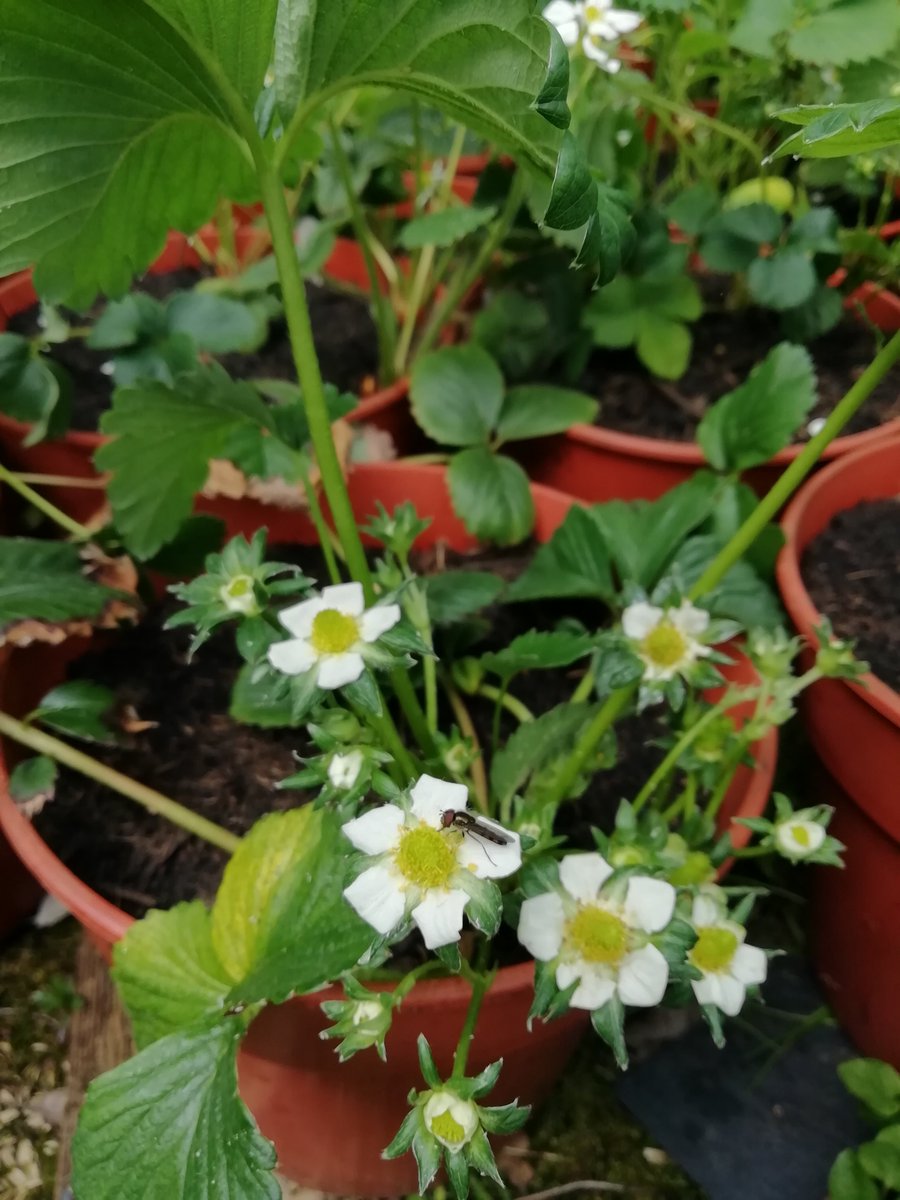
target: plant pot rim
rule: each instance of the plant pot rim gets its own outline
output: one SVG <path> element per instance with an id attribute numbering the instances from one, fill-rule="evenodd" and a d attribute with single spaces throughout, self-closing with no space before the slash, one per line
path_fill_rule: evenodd
<path id="1" fill-rule="evenodd" d="M 776 566 L 776 576 L 784 603 L 792 620 L 805 639 L 813 645 L 819 645 L 812 629 L 821 623 L 823 616 L 814 603 L 806 587 L 801 570 L 801 558 L 812 538 L 800 540 L 800 528 L 811 505 L 830 491 L 833 483 L 855 473 L 860 480 L 865 479 L 865 464 L 872 453 L 894 452 L 900 478 L 900 421 L 894 421 L 884 428 L 898 426 L 892 439 L 887 438 L 879 445 L 869 444 L 853 453 L 842 457 L 808 480 L 789 505 L 781 522 L 786 541 L 779 554 Z M 900 694 L 869 671 L 856 681 L 845 680 L 841 681 L 876 711 L 900 728 Z M 850 506 L 834 509 L 833 516 Z M 857 502 L 862 502 L 868 498 L 861 494 Z"/>
<path id="2" fill-rule="evenodd" d="M 613 452 L 620 456 L 643 460 L 660 461 L 702 470 L 709 465 L 696 443 L 624 433 L 599 426 L 578 424 L 571 427 L 563 436 L 568 439 L 593 449 Z M 834 460 L 868 448 L 900 435 L 900 417 L 896 417 L 879 426 L 835 439 L 822 455 L 824 461 Z M 783 449 L 762 465 L 787 466 L 796 459 L 804 448 L 804 444 L 796 444 Z"/>
<path id="3" fill-rule="evenodd" d="M 106 944 L 119 941 L 133 922 L 132 918 L 77 877 L 59 858 L 39 834 L 30 820 L 21 813 L 9 795 L 6 763 L 0 753 L 0 826 L 15 851 L 39 882 L 74 915 L 95 939 Z M 777 758 L 778 739 L 777 730 L 771 728 L 753 747 L 756 768 L 750 776 L 736 816 L 760 816 L 766 808 L 771 790 Z M 353 474 L 362 479 L 388 473 L 411 481 L 416 479 L 431 491 L 443 485 L 446 467 L 395 462 L 382 464 L 364 464 L 354 468 Z M 532 482 L 531 489 L 538 508 L 558 512 L 578 503 L 566 494 L 545 485 Z M 534 964 L 530 961 L 501 969 L 495 986 L 511 990 L 520 988 L 532 974 Z M 458 985 L 458 979 L 423 979 L 416 989 L 425 988 L 425 995 L 439 1000 L 449 987 Z M 736 845 L 743 845 L 749 839 L 750 831 L 742 826 L 736 828 Z M 311 1002 L 317 1004 L 326 993 L 310 993 Z"/>

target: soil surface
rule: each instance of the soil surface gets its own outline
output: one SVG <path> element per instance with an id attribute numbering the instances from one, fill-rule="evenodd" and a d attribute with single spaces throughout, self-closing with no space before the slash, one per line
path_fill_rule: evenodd
<path id="1" fill-rule="evenodd" d="M 896 691 L 900 691 L 900 613 L 897 608 L 900 591 L 900 498 L 862 503 L 837 515 L 828 526 L 809 546 L 802 560 L 803 579 L 817 608 L 830 618 L 838 636 L 855 640 L 858 658 L 869 663 L 874 674 Z"/>
<path id="2" fill-rule="evenodd" d="M 306 289 L 315 342 L 324 379 L 344 392 L 364 395 L 374 390 L 378 364 L 377 332 L 365 298 L 309 282 Z M 114 384 L 102 368 L 112 355 L 109 351 L 92 350 L 79 337 L 52 347 L 49 354 L 68 372 L 72 380 L 71 429 L 96 433 L 101 416 L 110 406 Z M 286 325 L 281 319 L 271 323 L 269 340 L 253 354 L 227 354 L 218 359 L 234 378 L 297 379 Z M 199 270 L 183 269 L 160 275 L 147 274 L 134 288 L 162 300 L 177 290 L 190 290 L 200 278 L 210 275 L 208 267 Z M 29 337 L 39 334 L 39 306 L 34 306 L 9 319 L 7 331 Z M 84 316 L 67 313 L 73 325 L 84 324 Z M 103 309 L 101 304 L 88 315 L 95 319 Z"/>
<path id="3" fill-rule="evenodd" d="M 718 304 L 690 327 L 695 341 L 690 365 L 684 376 L 675 381 L 656 380 L 631 351 L 598 351 L 591 357 L 578 386 L 601 401 L 596 425 L 633 435 L 687 442 L 694 440 L 697 426 L 708 406 L 739 385 L 775 345 L 784 340 L 776 314 L 754 307 L 738 313 L 721 310 L 723 297 L 707 298 L 707 304 Z M 878 346 L 873 332 L 849 313 L 835 329 L 808 345 L 817 373 L 819 398 L 810 418 L 827 416 L 873 358 Z M 880 384 L 847 427 L 846 433 L 859 432 L 900 416 L 900 376 L 894 371 Z M 797 442 L 809 439 L 805 429 L 798 434 Z"/>

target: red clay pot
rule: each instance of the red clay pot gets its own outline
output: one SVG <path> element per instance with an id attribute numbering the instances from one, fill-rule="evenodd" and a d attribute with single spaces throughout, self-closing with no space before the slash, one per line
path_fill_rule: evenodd
<path id="1" fill-rule="evenodd" d="M 100 433 L 71 431 L 63 438 L 28 447 L 22 445 L 30 427 L 0 413 L 0 454 L 6 463 L 25 472 L 85 480 L 94 485 L 83 488 L 46 486 L 40 489 L 61 509 L 78 521 L 88 522 L 102 502 L 103 488 L 97 486 L 100 476 L 93 464 L 93 456 L 106 439 Z M 354 424 L 369 424 L 389 434 L 400 455 L 417 446 L 421 437 L 407 403 L 408 383 L 405 379 L 366 395 L 347 419 Z M 362 255 L 356 242 L 339 238 L 323 272 L 326 277 L 367 291 L 369 284 Z M 37 300 L 28 271 L 0 280 L 0 332 L 10 317 L 32 306 Z M 150 269 L 150 274 L 166 274 L 183 267 L 200 267 L 201 260 L 183 234 L 172 232 L 168 238 L 165 251 Z M 253 260 L 268 240 L 268 232 L 247 226 L 238 228 L 236 238 L 240 258 Z M 253 510 L 247 519 L 257 526 L 284 521 L 284 514 L 277 507 L 248 500 L 239 502 Z M 200 233 L 209 247 L 213 249 L 218 238 L 211 228 Z M 203 511 L 215 512 L 215 500 L 202 505 Z"/>
<path id="2" fill-rule="evenodd" d="M 896 783 L 900 758 L 900 695 L 870 673 L 855 682 L 822 679 L 804 693 L 803 716 L 815 749 L 839 789 L 834 834 L 847 845 L 847 871 L 820 880 L 818 893 L 824 900 L 814 914 L 818 966 L 833 1005 L 859 1047 L 866 1053 L 888 1058 L 900 1068 L 900 1020 L 892 983 L 900 962 L 900 822 Z M 843 458 L 807 482 L 788 509 L 782 525 L 787 540 L 778 560 L 777 577 L 782 598 L 792 621 L 807 643 L 806 661 L 811 661 L 816 640 L 812 628 L 822 620 L 803 582 L 800 566 L 804 550 L 837 513 L 864 501 L 896 497 L 900 488 L 900 436 Z"/>
<path id="3" fill-rule="evenodd" d="M 467 1004 L 467 988 L 457 980 L 422 981 L 404 1003 L 389 1034 L 387 1063 L 362 1055 L 341 1066 L 317 1035 L 326 1023 L 318 1005 L 335 992 L 316 993 L 264 1011 L 251 1028 L 239 1058 L 240 1088 L 264 1133 L 276 1143 L 281 1172 L 307 1186 L 345 1195 L 389 1195 L 416 1192 L 415 1169 L 410 1157 L 386 1164 L 379 1156 L 405 1116 L 407 1091 L 420 1083 L 414 1040 L 425 1031 L 441 1070 L 448 1070 Z M 576 1013 L 527 1033 L 525 1020 L 532 996 L 532 966 L 526 964 L 502 969 L 487 996 L 470 1058 L 475 1071 L 502 1055 L 505 1065 L 494 1104 L 518 1097 L 524 1102 L 540 1103 L 549 1093 L 586 1026 L 585 1014 Z M 39 879 L 67 906 L 106 954 L 127 929 L 131 919 L 76 878 L 52 852 L 9 799 L 0 760 L 0 826 Z M 443 541 L 458 551 L 477 547 L 452 511 L 442 468 L 399 464 L 361 466 L 350 475 L 350 494 L 358 518 L 372 513 L 378 499 L 389 508 L 408 499 L 433 517 L 424 543 Z M 777 739 L 774 731 L 753 749 L 758 768 L 741 767 L 720 814 L 723 829 L 734 815 L 757 816 L 766 808 L 775 766 Z M 535 485 L 538 540 L 547 540 L 570 508 L 571 498 Z M 30 667 L 1 682 L 31 689 L 30 697 L 17 697 L 18 704 L 32 702 L 52 679 L 41 675 L 38 658 L 53 660 L 59 678 L 60 648 L 49 655 L 43 648 Z M 735 678 L 748 679 L 753 673 L 748 660 L 740 659 L 732 670 Z M 749 831 L 740 826 L 734 840 L 745 843 Z"/>

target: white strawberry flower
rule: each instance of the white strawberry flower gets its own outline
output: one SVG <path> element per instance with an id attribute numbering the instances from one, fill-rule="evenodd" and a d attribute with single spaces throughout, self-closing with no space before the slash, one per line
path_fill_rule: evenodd
<path id="1" fill-rule="evenodd" d="M 422 775 L 410 791 L 410 809 L 387 803 L 345 823 L 341 829 L 354 846 L 374 860 L 343 893 L 358 915 L 384 936 L 411 919 L 419 927 L 427 948 L 434 949 L 459 940 L 466 906 L 472 900 L 483 899 L 486 881 L 508 877 L 521 867 L 521 845 L 519 835 L 479 815 L 479 820 L 505 837 L 503 845 L 485 841 L 476 834 L 443 823 L 446 811 L 466 812 L 468 797 L 466 786 Z"/>
<path id="2" fill-rule="evenodd" d="M 559 871 L 563 892 L 549 892 L 523 901 L 517 938 L 536 959 L 546 962 L 557 960 L 555 979 L 561 991 L 578 982 L 569 1004 L 574 1008 L 597 1010 L 617 995 L 623 1004 L 638 1007 L 652 1007 L 662 1000 L 668 981 L 668 962 L 662 953 L 648 938 L 668 927 L 674 912 L 676 890 L 666 881 L 633 874 L 622 890 L 604 891 L 604 886 L 615 869 L 598 853 L 579 853 L 561 859 Z"/>
<path id="3" fill-rule="evenodd" d="M 434 1092 L 424 1105 L 423 1114 L 425 1124 L 431 1134 L 443 1145 L 452 1151 L 458 1150 L 470 1141 L 480 1125 L 480 1121 L 477 1106 L 451 1090 L 440 1090 Z"/>
<path id="4" fill-rule="evenodd" d="M 811 857 L 820 850 L 827 838 L 826 829 L 820 822 L 804 817 L 804 810 L 795 814 L 790 818 L 776 823 L 774 829 L 774 840 L 780 853 L 791 860 L 798 861 Z"/>
<path id="5" fill-rule="evenodd" d="M 636 30 L 642 22 L 641 13 L 616 7 L 611 0 L 588 0 L 583 5 L 583 17 L 588 33 L 594 36 L 610 42 L 616 41 L 625 35 Z"/>
<path id="6" fill-rule="evenodd" d="M 363 674 L 367 647 L 398 623 L 402 612 L 397 604 L 387 604 L 365 609 L 363 585 L 353 582 L 324 588 L 320 595 L 291 606 L 278 614 L 278 619 L 293 637 L 269 646 L 268 659 L 275 669 L 289 675 L 300 675 L 315 670 L 318 687 L 331 690 L 355 682 Z"/>
<path id="7" fill-rule="evenodd" d="M 345 753 L 333 753 L 326 772 L 331 785 L 339 790 L 350 790 L 357 782 L 364 763 L 363 753 L 358 748 Z"/>
<path id="8" fill-rule="evenodd" d="M 552 0 L 543 10 L 543 17 L 555 26 L 565 44 L 570 47 L 574 46 L 577 42 L 581 31 L 581 15 L 582 5 L 578 3 L 573 3 L 568 0 Z"/>
<path id="9" fill-rule="evenodd" d="M 644 601 L 637 602 L 624 609 L 621 626 L 625 635 L 634 645 L 635 652 L 644 664 L 644 679 L 647 683 L 668 681 L 678 674 L 684 674 L 699 658 L 708 656 L 712 649 L 699 640 L 711 623 L 709 613 L 685 600 L 677 607 L 672 606 L 664 609 Z"/>
<path id="10" fill-rule="evenodd" d="M 254 578 L 248 574 L 239 574 L 231 577 L 219 590 L 219 597 L 225 608 L 230 612 L 247 616 L 254 616 L 259 614 L 260 610 L 255 593 Z"/>
<path id="11" fill-rule="evenodd" d="M 746 929 L 728 918 L 727 911 L 711 894 L 701 894 L 694 899 L 692 914 L 692 924 L 697 934 L 697 941 L 688 953 L 688 962 L 701 972 L 702 978 L 691 982 L 697 1001 L 702 1005 L 710 1005 L 733 1017 L 739 1013 L 745 1001 L 747 987 L 764 983 L 767 975 L 768 959 L 763 949 L 745 944 Z"/>
<path id="12" fill-rule="evenodd" d="M 554 0 L 543 9 L 544 18 L 555 26 L 566 45 L 571 48 L 580 42 L 585 55 L 610 73 L 616 73 L 622 65 L 612 52 L 621 38 L 634 30 L 640 25 L 642 18 L 639 13 L 615 7 L 611 0 L 583 0 L 577 3 L 570 0 Z"/>

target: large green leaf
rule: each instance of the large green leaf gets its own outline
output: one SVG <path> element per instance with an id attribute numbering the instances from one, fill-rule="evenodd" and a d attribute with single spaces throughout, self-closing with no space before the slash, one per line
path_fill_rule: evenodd
<path id="1" fill-rule="evenodd" d="M 480 660 L 485 669 L 495 673 L 507 680 L 520 671 L 535 669 L 554 669 L 568 666 L 589 654 L 593 647 L 592 639 L 586 634 L 567 631 L 540 631 L 532 630 L 515 638 L 509 645 L 498 651 L 485 654 Z"/>
<path id="2" fill-rule="evenodd" d="M 891 1119 L 900 1116 L 900 1072 L 890 1065 L 878 1059 L 864 1058 L 847 1061 L 839 1066 L 838 1072 L 842 1082 L 849 1092 L 859 1099 L 881 1120 Z"/>
<path id="3" fill-rule="evenodd" d="M 489 572 L 455 570 L 423 578 L 430 619 L 434 625 L 451 624 L 471 615 L 494 602 L 503 590 L 504 582 L 500 577 Z"/>
<path id="4" fill-rule="evenodd" d="M 798 21 L 788 40 L 789 50 L 797 59 L 822 66 L 843 66 L 852 62 L 862 62 L 878 57 L 891 48 L 900 33 L 900 6 L 893 0 L 834 0 L 829 4 L 816 6 L 821 10 Z"/>
<path id="5" fill-rule="evenodd" d="M 280 1001 L 292 994 L 313 990 L 354 966 L 373 939 L 371 928 L 362 922 L 343 898 L 344 873 L 341 867 L 350 848 L 333 813 L 308 807 L 268 815 L 258 822 L 244 839 L 227 867 L 212 912 L 212 941 L 220 961 L 236 983 L 229 998 L 234 1003 L 251 1003 L 262 1000 Z"/>
<path id="6" fill-rule="evenodd" d="M 73 1192 L 80 1198 L 95 1200 L 278 1200 L 282 1192 L 271 1173 L 276 1161 L 274 1148 L 263 1138 L 237 1092 L 235 1055 L 245 1024 L 237 1017 L 209 1028 L 200 1025 L 162 1038 L 90 1085 L 73 1144 Z"/>
<path id="7" fill-rule="evenodd" d="M 615 591 L 606 544 L 590 511 L 574 505 L 549 541 L 538 548 L 528 568 L 509 588 L 508 598 L 519 601 L 563 597 L 584 597 L 613 601 Z"/>
<path id="8" fill-rule="evenodd" d="M 447 347 L 425 356 L 417 362 L 410 379 L 410 397 L 414 417 L 425 432 L 437 442 L 451 446 L 471 446 L 488 441 L 499 417 L 504 396 L 504 383 L 501 371 L 489 353 L 477 344 L 462 347 Z"/>
<path id="9" fill-rule="evenodd" d="M 38 720 L 55 731 L 64 735 L 104 744 L 116 743 L 116 733 L 110 721 L 116 705 L 116 695 L 109 688 L 89 680 L 71 680 L 62 683 L 46 694 L 31 715 L 31 720 Z"/>
<path id="10" fill-rule="evenodd" d="M 805 348 L 788 343 L 780 343 L 752 371 L 745 383 L 719 400 L 705 414 L 697 429 L 697 439 L 708 462 L 719 471 L 739 471 L 763 463 L 788 444 L 815 403 L 816 383 L 812 360 Z"/>
<path id="11" fill-rule="evenodd" d="M 802 249 L 785 248 L 768 257 L 759 257 L 750 264 L 747 273 L 747 284 L 752 298 L 759 304 L 777 311 L 782 311 L 801 305 L 811 297 L 818 281 L 815 268 L 808 254 Z"/>
<path id="12" fill-rule="evenodd" d="M 77 548 L 71 544 L 24 538 L 0 538 L 0 632 L 15 621 L 33 619 L 54 622 L 98 617 L 115 593 L 89 580 L 83 573 L 84 567 Z"/>
<path id="13" fill-rule="evenodd" d="M 416 250 L 427 246 L 442 247 L 452 246 L 490 222 L 496 214 L 496 208 L 485 206 L 470 205 L 447 209 L 418 217 L 408 222 L 402 229 L 398 238 L 398 245 L 407 250 Z"/>
<path id="14" fill-rule="evenodd" d="M 504 398 L 497 425 L 498 436 L 506 442 L 545 436 L 563 432 L 576 423 L 591 424 L 597 415 L 599 404 L 593 397 L 575 390 L 542 384 L 532 384 L 511 388 Z"/>
<path id="15" fill-rule="evenodd" d="M 790 155 L 809 158 L 828 158 L 867 154 L 900 144 L 900 99 L 887 98 L 848 104 L 822 105 L 805 105 L 781 111 L 777 114 L 782 120 L 803 127 L 778 147 L 776 156 Z"/>
<path id="16" fill-rule="evenodd" d="M 227 997 L 235 981 L 227 974 L 212 945 L 210 912 L 203 903 L 196 901 L 178 905 L 167 911 L 152 911 L 131 927 L 123 940 L 115 946 L 113 977 L 131 1019 L 135 1042 L 142 1048 L 167 1035 L 203 1022 L 210 1024 L 225 1015 Z"/>
<path id="17" fill-rule="evenodd" d="M 502 454 L 495 454 L 486 446 L 474 446 L 459 452 L 451 462 L 447 477 L 453 508 L 471 533 L 482 540 L 510 546 L 523 540 L 532 532 L 535 517 L 534 504 L 527 475 L 519 464 Z"/>
<path id="18" fill-rule="evenodd" d="M 211 365 L 179 379 L 176 390 L 152 381 L 116 391 L 112 408 L 101 420 L 101 430 L 115 439 L 97 452 L 96 461 L 100 469 L 114 473 L 107 491 L 118 529 L 130 551 L 140 558 L 150 557 L 175 536 L 183 520 L 190 515 L 194 496 L 206 481 L 210 460 L 221 454 L 229 436 L 243 424 L 272 429 L 271 414 L 250 384 L 232 382 L 221 368 Z"/>

